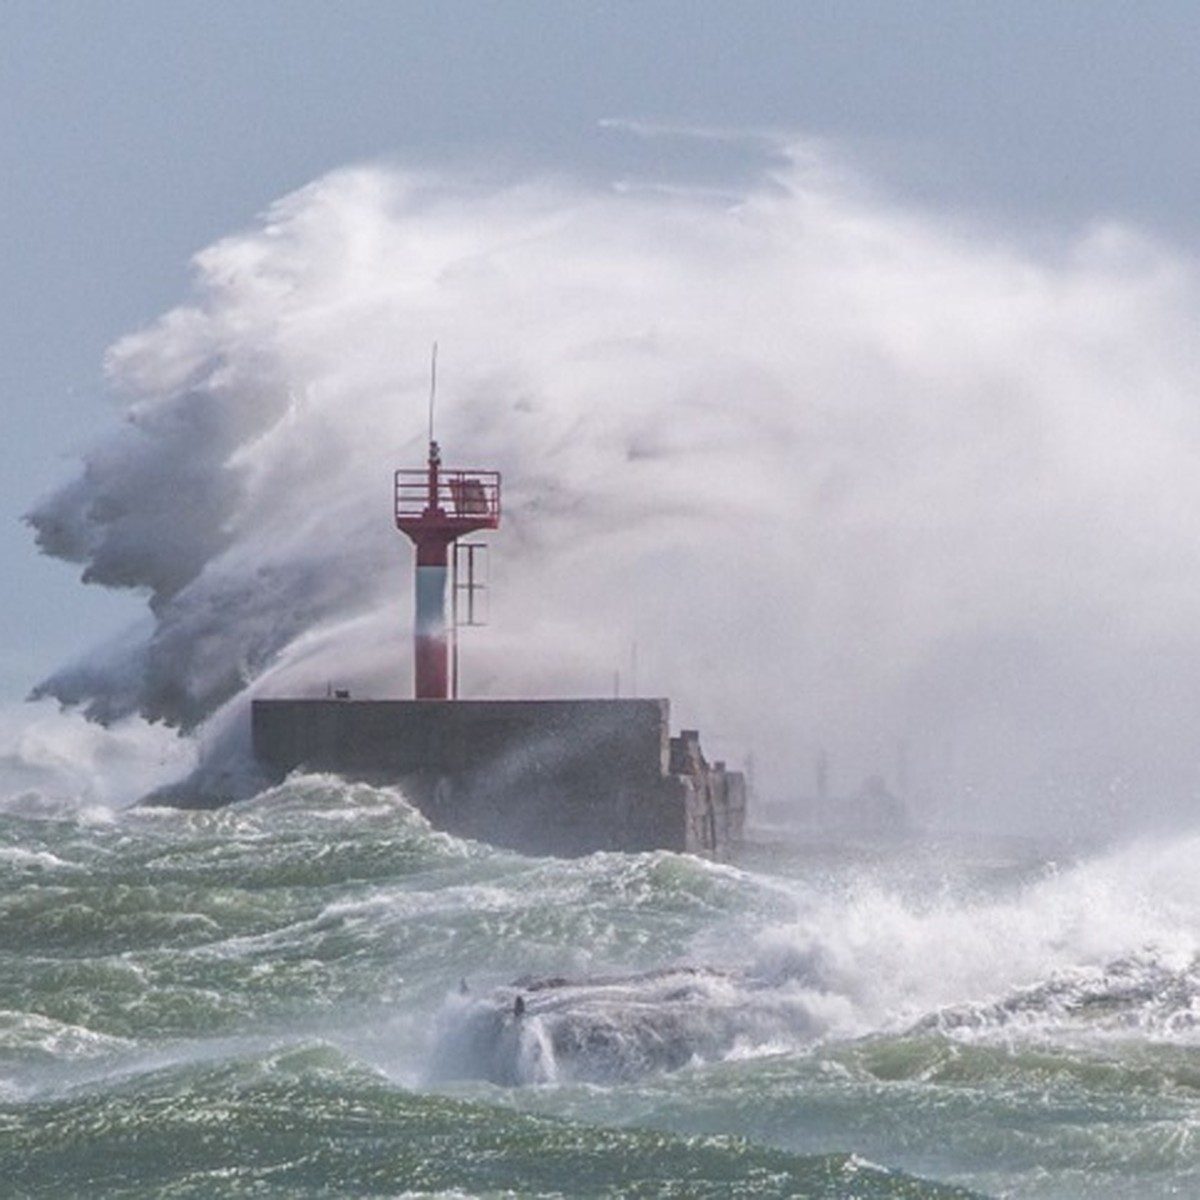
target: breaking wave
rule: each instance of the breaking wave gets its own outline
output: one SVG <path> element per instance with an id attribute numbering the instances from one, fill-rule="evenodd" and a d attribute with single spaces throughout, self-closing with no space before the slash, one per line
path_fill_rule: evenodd
<path id="1" fill-rule="evenodd" d="M 1049 250 L 1003 232 L 904 209 L 832 168 L 831 152 L 794 142 L 737 196 L 367 167 L 336 171 L 274 204 L 255 226 L 197 254 L 193 297 L 112 348 L 107 365 L 126 423 L 87 455 L 79 476 L 36 504 L 28 517 L 44 552 L 80 565 L 86 581 L 145 594 L 148 620 L 35 689 L 106 723 L 136 715 L 188 729 L 216 720 L 210 756 L 229 757 L 250 693 L 402 695 L 409 679 L 410 552 L 389 524 L 391 470 L 424 461 L 429 345 L 441 339 L 443 370 L 436 430 L 449 458 L 505 472 L 505 522 L 493 561 L 491 630 L 464 648 L 464 688 L 475 695 L 605 695 L 637 646 L 637 687 L 676 698 L 682 723 L 702 728 L 711 754 L 736 760 L 752 749 L 763 786 L 790 795 L 822 745 L 853 779 L 887 770 L 901 739 L 932 816 L 993 814 L 1096 828 L 1176 804 L 1196 783 L 1190 726 L 1177 715 L 1200 704 L 1200 653 L 1189 601 L 1200 586 L 1188 515 L 1199 507 L 1195 272 L 1170 249 L 1110 223 L 1065 235 Z"/>

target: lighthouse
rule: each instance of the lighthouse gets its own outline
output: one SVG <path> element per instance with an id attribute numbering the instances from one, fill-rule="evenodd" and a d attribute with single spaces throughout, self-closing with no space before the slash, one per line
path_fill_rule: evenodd
<path id="1" fill-rule="evenodd" d="M 443 468 L 438 443 L 430 439 L 426 469 L 400 469 L 395 472 L 395 521 L 397 529 L 409 537 L 416 549 L 414 647 L 415 698 L 419 700 L 446 700 L 450 698 L 450 646 L 447 625 L 447 597 L 453 546 L 460 538 L 476 532 L 498 528 L 500 520 L 500 474 L 496 471 Z"/>

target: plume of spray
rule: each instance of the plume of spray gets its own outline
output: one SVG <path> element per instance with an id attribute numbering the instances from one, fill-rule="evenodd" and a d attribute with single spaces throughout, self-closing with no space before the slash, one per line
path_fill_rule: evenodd
<path id="1" fill-rule="evenodd" d="M 0 813 L 35 819 L 56 819 L 77 816 L 104 821 L 142 795 L 194 768 L 196 746 L 164 728 L 133 720 L 110 730 L 86 721 L 79 714 L 58 714 L 44 707 L 32 714 L 24 707 L 9 705 L 0 708 Z"/>
<path id="2" fill-rule="evenodd" d="M 953 844 L 942 845 L 936 858 L 904 865 L 922 883 L 920 896 L 906 889 L 910 880 L 871 867 L 848 874 L 837 888 L 795 884 L 796 919 L 776 926 L 767 922 L 755 937 L 752 976 L 780 984 L 792 983 L 849 1000 L 850 1031 L 859 1034 L 886 1022 L 901 1027 L 917 1020 L 966 1033 L 1061 1030 L 1069 1019 L 1079 1027 L 1145 1035 L 1145 1020 L 1157 1036 L 1196 1041 L 1195 997 L 1200 975 L 1196 929 L 1200 903 L 1194 860 L 1200 846 L 1195 834 L 1135 838 L 1075 863 L 1043 863 L 1037 871 L 1010 875 L 1008 888 L 962 886 L 943 874 L 943 894 L 931 896 L 927 883 L 956 858 Z M 720 955 L 719 934 L 705 933 L 697 950 Z"/>
<path id="3" fill-rule="evenodd" d="M 1200 592 L 1196 273 L 1177 251 L 1110 222 L 1041 244 L 900 207 L 836 171 L 827 155 L 798 144 L 738 195 L 599 186 L 537 177 L 492 182 L 374 165 L 337 171 L 276 203 L 256 226 L 196 255 L 194 297 L 112 348 L 107 367 L 128 421 L 28 517 L 45 552 L 83 565 L 85 581 L 145 592 L 152 621 L 123 642 L 61 669 L 36 689 L 107 723 L 134 714 L 189 730 L 207 722 L 241 729 L 250 694 L 323 695 L 331 682 L 363 696 L 409 694 L 412 552 L 390 524 L 391 470 L 424 462 L 429 345 L 442 345 L 437 435 L 447 464 L 501 469 L 506 514 L 492 554 L 491 628 L 463 642 L 465 695 L 608 695 L 636 644 L 639 692 L 673 696 L 676 722 L 701 727 L 709 754 L 736 760 L 753 750 L 760 788 L 782 796 L 804 791 L 819 747 L 827 749 L 841 779 L 890 768 L 895 745 L 908 743 L 914 784 L 970 821 L 999 804 L 1017 822 L 1075 824 L 1080 809 L 1166 811 L 1189 800 L 1199 781 L 1190 715 L 1200 706 L 1200 643 L 1191 609 Z"/>

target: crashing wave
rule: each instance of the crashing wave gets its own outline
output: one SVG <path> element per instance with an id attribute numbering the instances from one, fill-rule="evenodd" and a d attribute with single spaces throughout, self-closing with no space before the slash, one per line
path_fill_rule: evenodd
<path id="1" fill-rule="evenodd" d="M 768 987 L 741 975 L 709 968 L 682 966 L 632 974 L 583 978 L 522 978 L 479 999 L 463 993 L 450 999 L 442 1013 L 431 1073 L 439 1079 L 476 1078 L 506 1086 L 558 1082 L 614 1082 L 724 1058 L 813 1036 L 821 1023 L 809 997 Z"/>
<path id="2" fill-rule="evenodd" d="M 913 1032 L 936 1032 L 959 1036 L 1001 1030 L 1052 1031 L 1059 1035 L 1070 1030 L 1119 1034 L 1126 1032 L 1163 1039 L 1195 1036 L 1200 1029 L 1200 961 L 1194 960 L 1180 967 L 1148 953 L 1119 958 L 1103 965 L 1082 967 L 1058 972 L 1049 980 L 1016 990 L 996 1002 L 958 1005 L 932 1014 L 913 1026 Z"/>

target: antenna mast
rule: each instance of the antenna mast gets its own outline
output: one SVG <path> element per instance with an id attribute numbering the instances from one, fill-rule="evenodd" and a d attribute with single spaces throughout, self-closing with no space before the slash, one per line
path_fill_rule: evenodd
<path id="1" fill-rule="evenodd" d="M 430 386 L 429 405 L 429 441 L 432 446 L 434 442 L 434 414 L 437 380 L 437 364 L 438 344 L 436 340 L 432 343 L 431 360 Z"/>

